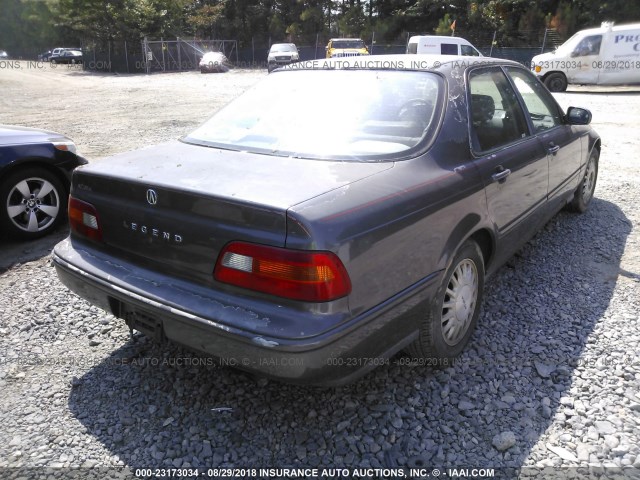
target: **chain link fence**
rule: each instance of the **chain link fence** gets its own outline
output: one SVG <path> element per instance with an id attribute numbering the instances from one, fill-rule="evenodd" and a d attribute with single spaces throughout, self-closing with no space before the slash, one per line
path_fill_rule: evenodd
<path id="1" fill-rule="evenodd" d="M 203 40 L 182 38 L 151 40 L 145 38 L 142 42 L 130 41 L 116 41 L 100 44 L 89 41 L 83 45 L 84 66 L 85 70 L 125 73 L 144 73 L 197 70 L 203 54 L 210 51 L 222 52 L 232 63 L 241 68 L 267 68 L 267 57 L 270 46 L 275 43 L 296 43 L 302 61 L 325 58 L 326 54 L 325 48 L 331 36 L 323 33 L 313 35 L 299 35 L 294 38 L 288 39 L 265 37 L 253 37 L 250 42 L 239 42 L 235 40 Z M 564 41 L 554 29 L 545 30 L 519 32 L 517 37 L 506 37 L 499 35 L 497 31 L 476 33 L 457 30 L 455 34 L 468 40 L 477 47 L 483 55 L 514 60 L 528 67 L 532 57 L 540 53 L 552 50 Z M 363 38 L 370 53 L 374 55 L 405 53 L 408 41 L 411 36 L 423 34 L 425 32 L 407 32 L 396 38 L 377 37 L 375 31 L 370 38 Z"/>

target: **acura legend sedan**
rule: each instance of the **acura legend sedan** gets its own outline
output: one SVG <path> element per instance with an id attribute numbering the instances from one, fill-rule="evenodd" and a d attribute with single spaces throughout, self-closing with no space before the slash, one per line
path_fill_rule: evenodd
<path id="1" fill-rule="evenodd" d="M 291 382 L 334 386 L 352 381 L 403 349 L 411 356 L 444 363 L 460 354 L 472 336 L 479 314 L 485 280 L 564 206 L 583 213 L 594 196 L 601 141 L 589 125 L 590 111 L 572 107 L 563 112 L 547 89 L 523 66 L 503 59 L 416 55 L 299 62 L 274 72 L 182 140 L 121 155 L 75 170 L 69 204 L 70 236 L 54 248 L 53 259 L 62 283 L 92 303 L 125 320 L 129 327 L 160 341 L 168 340 L 219 358 L 239 368 Z"/>

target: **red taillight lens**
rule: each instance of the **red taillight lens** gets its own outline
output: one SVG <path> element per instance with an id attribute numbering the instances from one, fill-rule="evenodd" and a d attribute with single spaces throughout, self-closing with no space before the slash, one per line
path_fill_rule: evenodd
<path id="1" fill-rule="evenodd" d="M 71 228 L 75 233 L 96 241 L 102 241 L 102 232 L 97 211 L 94 206 L 69 196 L 68 211 L 69 221 Z"/>
<path id="2" fill-rule="evenodd" d="M 233 242 L 225 247 L 219 256 L 214 272 L 214 277 L 218 281 L 285 298 L 311 302 L 323 302 L 333 300 L 348 295 L 352 289 L 347 271 L 338 257 L 331 252 L 316 252 L 292 250 L 238 242 Z"/>

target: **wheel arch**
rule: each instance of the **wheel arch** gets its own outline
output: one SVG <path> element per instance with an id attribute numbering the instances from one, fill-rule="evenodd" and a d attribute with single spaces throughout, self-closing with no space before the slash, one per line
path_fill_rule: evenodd
<path id="1" fill-rule="evenodd" d="M 48 159 L 35 157 L 33 158 L 21 159 L 18 161 L 12 163 L 1 170 L 2 176 L 8 176 L 20 171 L 32 168 L 42 168 L 55 176 L 62 184 L 65 190 L 65 194 L 69 196 L 70 190 L 70 179 L 58 168 L 50 163 Z"/>
<path id="2" fill-rule="evenodd" d="M 493 260 L 495 251 L 495 239 L 492 230 L 486 226 L 482 224 L 482 217 L 476 213 L 470 213 L 461 220 L 451 233 L 448 240 L 445 245 L 445 250 L 441 258 L 443 260 L 442 264 L 446 269 L 462 245 L 468 240 L 472 240 L 477 243 L 482 253 L 485 268 L 485 272 L 489 270 L 489 266 Z"/>
<path id="3" fill-rule="evenodd" d="M 468 238 L 468 239 L 476 242 L 480 248 L 483 258 L 485 268 L 485 272 L 489 270 L 489 267 L 493 259 L 495 248 L 495 242 L 493 236 L 488 228 L 480 228 L 472 233 Z"/>
<path id="4" fill-rule="evenodd" d="M 590 154 L 595 150 L 597 150 L 599 154 L 600 152 L 601 154 L 601 138 L 599 137 L 593 138 L 593 136 L 590 140 L 589 153 Z"/>
<path id="5" fill-rule="evenodd" d="M 543 81 L 544 82 L 550 75 L 555 74 L 560 74 L 567 80 L 568 80 L 566 75 L 564 72 L 560 71 L 552 70 L 553 71 L 546 72 L 541 78 Z"/>

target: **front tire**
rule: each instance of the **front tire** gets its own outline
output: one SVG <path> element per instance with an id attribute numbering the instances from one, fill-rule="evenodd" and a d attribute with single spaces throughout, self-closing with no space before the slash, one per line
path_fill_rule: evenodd
<path id="1" fill-rule="evenodd" d="M 445 274 L 442 282 L 422 322 L 418 339 L 405 350 L 410 357 L 423 359 L 438 360 L 431 365 L 446 365 L 448 361 L 459 355 L 469 341 L 476 326 L 483 294 L 485 273 L 483 257 L 479 247 L 474 241 L 469 240 L 462 245 Z"/>
<path id="2" fill-rule="evenodd" d="M 33 167 L 20 170 L 9 175 L 0 185 L 0 225 L 11 237 L 29 240 L 41 237 L 49 233 L 61 222 L 65 215 L 66 191 L 63 185 L 56 175 L 43 168 Z"/>
<path id="3" fill-rule="evenodd" d="M 580 213 L 584 213 L 587 209 L 593 198 L 598 174 L 599 151 L 594 149 L 589 158 L 582 181 L 579 185 L 574 194 L 574 198 L 569 205 L 570 210 Z"/>
<path id="4" fill-rule="evenodd" d="M 564 74 L 555 72 L 550 74 L 544 79 L 544 83 L 547 87 L 549 91 L 554 92 L 562 92 L 566 91 L 568 84 L 567 80 Z"/>

